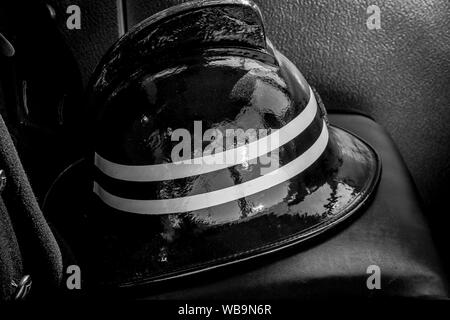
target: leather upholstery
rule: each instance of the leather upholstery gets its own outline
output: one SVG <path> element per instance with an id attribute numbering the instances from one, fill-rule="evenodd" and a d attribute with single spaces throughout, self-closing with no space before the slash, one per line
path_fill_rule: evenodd
<path id="1" fill-rule="evenodd" d="M 445 280 L 418 203 L 416 194 L 402 159 L 387 133 L 372 120 L 358 115 L 334 114 L 329 116 L 331 123 L 352 131 L 368 142 L 378 151 L 383 163 L 383 171 L 377 195 L 368 209 L 342 230 L 323 241 L 303 250 L 298 248 L 285 255 L 260 264 L 260 267 L 242 267 L 225 275 L 217 273 L 211 277 L 189 282 L 183 287 L 148 297 L 154 299 L 186 299 L 197 298 L 210 299 L 281 298 L 312 299 L 327 296 L 360 296 L 375 297 L 380 296 L 415 297 L 446 297 Z M 368 276 L 365 271 L 369 265 L 378 265 L 381 271 L 381 290 L 367 290 L 366 283 Z"/>

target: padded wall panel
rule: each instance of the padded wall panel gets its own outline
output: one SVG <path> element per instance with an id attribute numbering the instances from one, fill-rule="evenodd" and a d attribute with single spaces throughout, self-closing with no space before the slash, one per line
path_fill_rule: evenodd
<path id="1" fill-rule="evenodd" d="M 99 61 L 108 48 L 118 39 L 118 25 L 116 0 L 101 1 L 81 0 L 47 0 L 46 2 L 52 6 L 56 13 L 55 18 L 60 31 L 64 36 L 74 55 L 79 64 L 84 83 L 86 84 L 91 74 Z M 75 29 L 69 30 L 66 25 L 67 19 L 71 16 L 67 12 L 67 8 L 72 5 L 76 5 L 80 7 L 81 17 L 81 29 Z"/>

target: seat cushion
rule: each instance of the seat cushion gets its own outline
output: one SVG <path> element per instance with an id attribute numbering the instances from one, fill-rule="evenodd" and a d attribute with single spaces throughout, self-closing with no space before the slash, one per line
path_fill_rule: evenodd
<path id="1" fill-rule="evenodd" d="M 383 166 L 381 180 L 376 194 L 371 204 L 354 220 L 321 240 L 306 247 L 298 247 L 282 255 L 272 256 L 269 260 L 259 261 L 250 265 L 242 265 L 229 270 L 209 274 L 179 283 L 172 283 L 168 289 L 151 289 L 142 292 L 148 299 L 224 299 L 255 298 L 274 299 L 281 298 L 310 299 L 333 296 L 339 297 L 348 296 L 368 297 L 379 296 L 412 297 L 447 297 L 446 283 L 431 239 L 429 230 L 423 216 L 416 191 L 404 163 L 395 146 L 385 130 L 371 119 L 360 115 L 342 114 L 333 114 L 328 116 L 331 123 L 355 133 L 374 147 L 381 157 Z M 381 290 L 369 290 L 366 284 L 368 277 L 367 268 L 372 265 L 380 267 L 381 281 Z"/>

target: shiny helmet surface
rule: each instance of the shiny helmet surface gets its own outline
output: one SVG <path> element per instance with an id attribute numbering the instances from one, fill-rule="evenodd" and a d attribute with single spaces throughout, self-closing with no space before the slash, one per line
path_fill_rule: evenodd
<path id="1" fill-rule="evenodd" d="M 89 98 L 90 123 L 86 126 L 92 141 L 85 158 L 72 165 L 60 175 L 47 196 L 44 210 L 69 245 L 92 280 L 102 286 L 131 287 L 185 276 L 248 260 L 298 244 L 317 236 L 346 220 L 367 204 L 376 187 L 381 168 L 380 160 L 373 148 L 353 134 L 328 123 L 325 108 L 297 68 L 273 46 L 266 36 L 260 11 L 253 2 L 240 0 L 187 2 L 165 10 L 143 21 L 127 33 L 106 53 L 91 79 Z"/>

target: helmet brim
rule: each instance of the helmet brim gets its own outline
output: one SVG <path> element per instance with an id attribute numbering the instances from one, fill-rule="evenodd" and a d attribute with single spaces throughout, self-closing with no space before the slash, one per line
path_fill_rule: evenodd
<path id="1" fill-rule="evenodd" d="M 363 140 L 341 128 L 329 125 L 329 142 L 326 150 L 320 158 L 304 172 L 281 184 L 254 195 L 252 199 L 264 199 L 273 204 L 253 214 L 242 215 L 242 208 L 253 201 L 244 198 L 214 208 L 222 215 L 224 210 L 241 211 L 241 215 L 231 222 L 219 222 L 214 220 L 214 211 L 206 210 L 164 215 L 141 215 L 120 212 L 105 205 L 92 191 L 92 166 L 89 161 L 81 160 L 71 166 L 60 175 L 48 193 L 44 203 L 44 212 L 50 221 L 65 238 L 88 276 L 95 284 L 117 287 L 132 287 L 182 277 L 248 260 L 291 247 L 312 239 L 335 227 L 357 213 L 370 201 L 379 180 L 381 169 L 381 160 L 373 148 Z"/>

